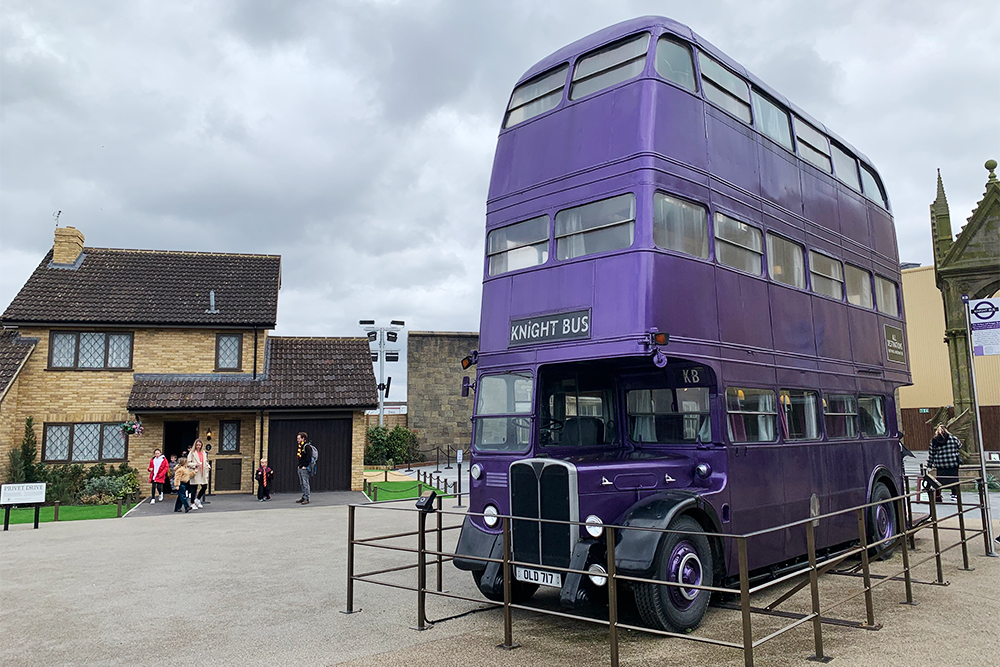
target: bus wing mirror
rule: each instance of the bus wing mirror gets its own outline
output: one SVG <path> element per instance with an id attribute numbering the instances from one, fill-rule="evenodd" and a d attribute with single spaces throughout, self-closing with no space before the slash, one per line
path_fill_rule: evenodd
<path id="1" fill-rule="evenodd" d="M 475 383 L 470 382 L 470 378 L 468 376 L 464 376 L 462 383 L 462 391 L 461 393 L 462 397 L 468 397 L 470 393 L 470 389 L 474 391 Z"/>

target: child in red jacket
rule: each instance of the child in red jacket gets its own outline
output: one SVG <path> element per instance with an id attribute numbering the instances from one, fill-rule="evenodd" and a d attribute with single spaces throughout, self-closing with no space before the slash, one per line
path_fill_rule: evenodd
<path id="1" fill-rule="evenodd" d="M 268 467 L 266 458 L 262 458 L 260 462 L 260 466 L 255 473 L 255 478 L 258 484 L 257 496 L 260 503 L 271 499 L 270 494 L 270 489 L 272 484 L 273 474 L 273 470 Z"/>
<path id="2" fill-rule="evenodd" d="M 152 488 L 150 504 L 154 504 L 158 500 L 163 501 L 163 488 L 169 468 L 169 463 L 162 454 L 160 449 L 154 449 L 153 456 L 150 461 L 148 466 L 149 478 Z"/>

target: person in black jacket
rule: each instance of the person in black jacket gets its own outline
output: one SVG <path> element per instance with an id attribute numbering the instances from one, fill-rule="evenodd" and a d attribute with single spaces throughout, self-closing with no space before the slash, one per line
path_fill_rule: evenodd
<path id="1" fill-rule="evenodd" d="M 934 436 L 930 444 L 929 451 L 928 465 L 936 469 L 937 478 L 940 483 L 945 485 L 957 482 L 959 478 L 960 452 L 962 444 L 958 438 L 949 432 L 943 424 L 939 424 L 936 428 Z M 953 499 L 959 492 L 959 487 L 951 487 Z"/>
<path id="2" fill-rule="evenodd" d="M 309 445 L 307 432 L 299 432 L 297 436 L 297 469 L 302 493 L 302 497 L 295 502 L 304 505 L 309 504 L 310 500 L 310 467 L 312 460 L 312 451 Z"/>

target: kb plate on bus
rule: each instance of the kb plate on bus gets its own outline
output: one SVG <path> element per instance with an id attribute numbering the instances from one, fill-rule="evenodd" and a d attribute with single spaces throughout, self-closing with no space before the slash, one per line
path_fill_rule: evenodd
<path id="1" fill-rule="evenodd" d="M 561 576 L 559 573 L 555 573 L 518 566 L 515 566 L 515 578 L 520 581 L 558 588 L 562 588 Z"/>

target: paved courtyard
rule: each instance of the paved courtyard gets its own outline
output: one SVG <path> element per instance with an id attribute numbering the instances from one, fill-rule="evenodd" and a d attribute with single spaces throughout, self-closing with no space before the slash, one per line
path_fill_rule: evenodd
<path id="1" fill-rule="evenodd" d="M 514 638 L 522 647 L 509 653 L 495 648 L 503 639 L 502 613 L 481 603 L 430 597 L 427 618 L 440 621 L 425 633 L 408 629 L 416 623 L 415 593 L 361 583 L 356 588 L 357 614 L 345 616 L 347 507 L 324 502 L 301 507 L 278 500 L 227 512 L 215 498 L 207 508 L 187 515 L 164 512 L 134 514 L 127 519 L 44 524 L 36 531 L 23 524 L 0 536 L 0 665 L 241 665 L 491 667 L 540 665 L 577 667 L 608 664 L 607 630 L 597 625 L 521 612 L 515 615 Z M 980 539 L 970 545 L 974 572 L 962 571 L 959 550 L 944 555 L 945 586 L 914 585 L 917 607 L 901 605 L 903 584 L 890 581 L 874 592 L 876 620 L 884 626 L 879 632 L 824 625 L 826 651 L 838 665 L 937 664 L 950 667 L 995 664 L 1000 651 L 998 636 L 1000 559 L 986 559 Z M 622 631 L 622 665 L 743 665 L 739 651 Z M 804 665 L 812 650 L 812 633 L 808 623 L 756 649 L 756 665 Z M 361 509 L 359 515 L 359 536 L 408 531 L 416 525 L 413 513 Z M 699 635 L 739 640 L 739 612 L 712 608 Z M 358 571 L 401 565 L 406 554 L 358 549 Z M 828 577 L 823 579 L 823 599 L 830 602 L 860 589 L 860 578 Z M 476 596 L 469 574 L 444 565 L 444 588 L 456 594 Z M 828 614 L 863 622 L 863 596 Z M 774 619 L 754 616 L 755 637 L 760 639 L 776 627 Z M 929 555 L 930 533 L 923 533 L 912 559 Z M 387 575 L 391 581 L 412 585 L 416 575 L 411 571 Z M 901 562 L 898 553 L 893 560 L 875 565 L 876 571 L 891 573 Z M 934 578 L 933 560 L 914 575 L 928 581 Z M 795 597 L 788 609 L 803 610 L 809 603 Z M 552 593 L 536 596 L 543 605 L 554 606 Z M 458 531 L 451 531 L 444 547 L 451 550 Z M 944 533 L 945 543 L 954 542 L 956 533 Z M 460 517 L 447 517 L 445 525 L 458 523 Z M 635 615 L 626 600 L 622 613 Z"/>

